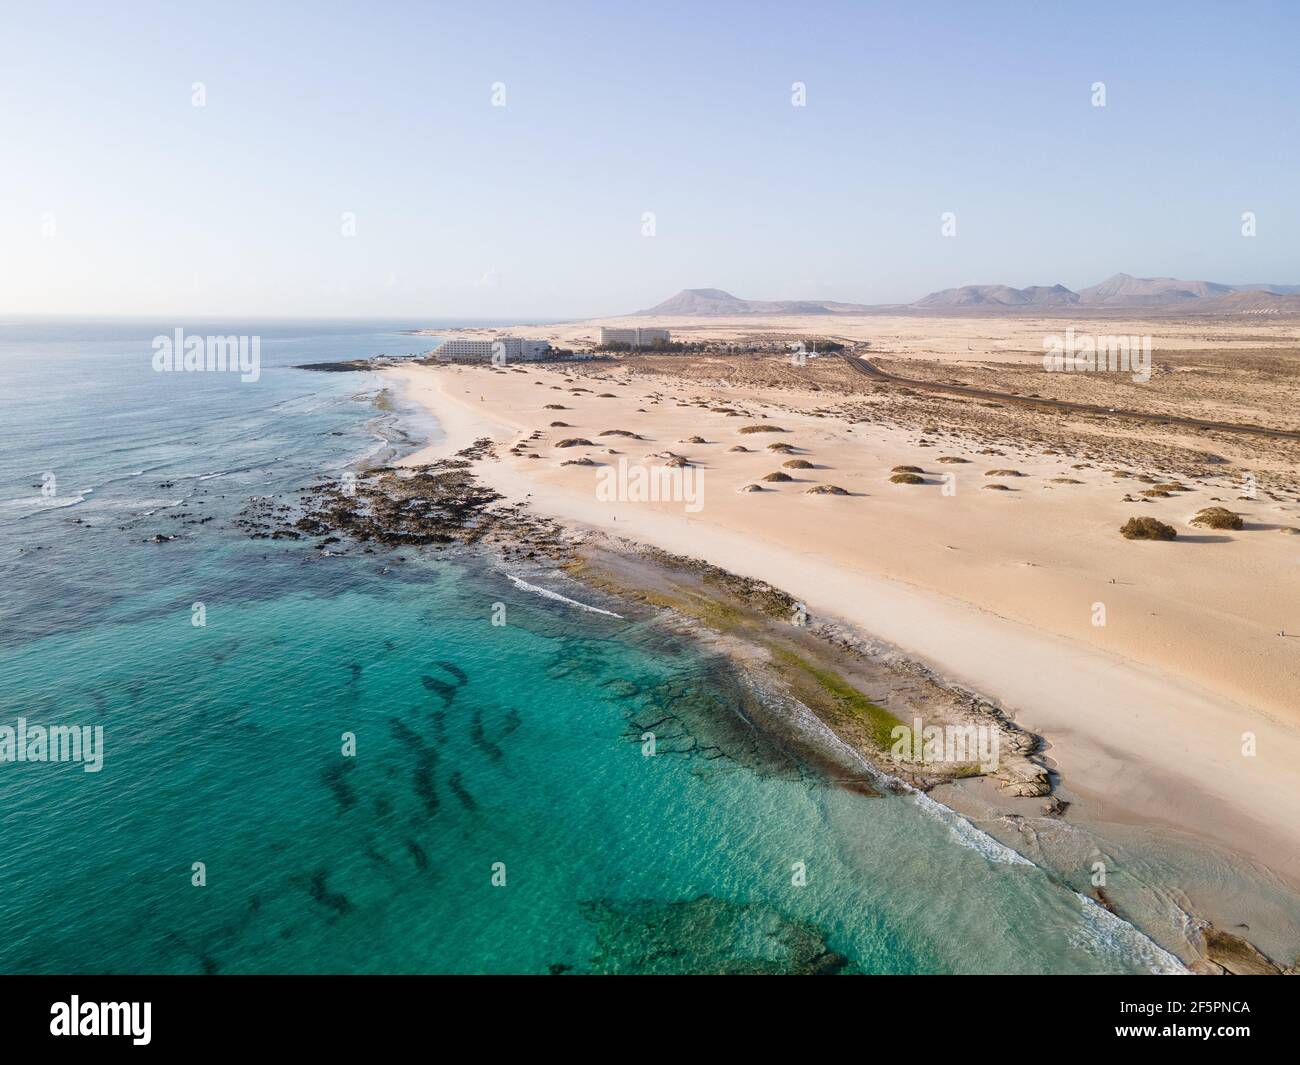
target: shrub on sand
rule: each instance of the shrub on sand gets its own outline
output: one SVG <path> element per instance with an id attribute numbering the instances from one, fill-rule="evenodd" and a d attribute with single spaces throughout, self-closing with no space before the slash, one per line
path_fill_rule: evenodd
<path id="1" fill-rule="evenodd" d="M 790 475 L 780 471 L 777 471 L 764 476 L 762 480 L 768 482 L 788 482 L 794 480 Z"/>
<path id="2" fill-rule="evenodd" d="M 900 472 L 893 474 L 890 478 L 890 482 L 898 484 L 924 484 L 924 478 L 912 472 Z"/>
<path id="3" fill-rule="evenodd" d="M 1241 530 L 1244 526 L 1242 518 L 1237 514 L 1225 508 L 1216 506 L 1202 509 L 1191 519 L 1190 524 L 1218 530 Z"/>
<path id="4" fill-rule="evenodd" d="M 1119 531 L 1126 539 L 1137 540 L 1154 540 L 1171 541 L 1177 538 L 1177 531 L 1171 526 L 1150 517 L 1129 518 Z"/>

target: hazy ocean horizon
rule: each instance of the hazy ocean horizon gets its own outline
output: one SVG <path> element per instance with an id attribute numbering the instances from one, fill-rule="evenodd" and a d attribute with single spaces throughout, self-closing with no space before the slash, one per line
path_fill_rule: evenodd
<path id="1" fill-rule="evenodd" d="M 292 364 L 426 351 L 434 341 L 397 332 L 429 323 L 185 323 L 186 332 L 260 335 L 261 375 L 153 372 L 149 341 L 176 328 L 136 320 L 0 320 L 0 722 L 103 727 L 103 765 L 0 762 L 0 972 L 629 972 L 745 970 L 899 972 L 1136 972 L 1175 967 L 1152 941 L 938 805 L 910 795 L 869 798 L 825 784 L 752 731 L 738 712 L 747 697 L 725 660 L 650 623 L 593 614 L 527 593 L 487 555 L 376 549 L 251 539 L 234 522 L 253 496 L 287 498 L 370 457 L 410 448 L 438 429 L 369 373 L 307 373 Z M 673 741 L 643 757 L 639 724 L 672 715 Z M 493 604 L 505 603 L 508 625 L 492 626 Z M 345 733 L 356 736 L 356 757 L 342 756 Z M 706 734 L 719 755 L 691 742 Z"/>

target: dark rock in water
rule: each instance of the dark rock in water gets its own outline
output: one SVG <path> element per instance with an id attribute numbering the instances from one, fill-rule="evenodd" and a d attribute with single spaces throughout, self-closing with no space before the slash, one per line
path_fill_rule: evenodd
<path id="1" fill-rule="evenodd" d="M 411 855 L 417 868 L 422 871 L 428 869 L 429 863 L 427 856 L 423 849 L 415 841 L 407 839 L 404 844 Z"/>
<path id="2" fill-rule="evenodd" d="M 560 975 L 572 971 L 573 966 L 566 963 L 551 963 L 548 967 L 548 973 L 551 975 Z"/>
<path id="3" fill-rule="evenodd" d="M 425 748 L 426 744 L 422 737 L 399 718 L 390 716 L 389 721 L 390 731 L 394 738 L 407 747 L 417 750 Z"/>
<path id="4" fill-rule="evenodd" d="M 581 644 L 569 644 L 553 655 L 547 667 L 547 675 L 553 679 L 561 679 L 575 675 L 589 677 L 594 681 L 608 670 L 608 651 L 599 644 L 585 641 Z"/>
<path id="5" fill-rule="evenodd" d="M 391 863 L 378 849 L 373 839 L 368 837 L 366 841 L 365 850 L 366 857 L 374 864 L 382 868 L 389 868 Z"/>
<path id="6" fill-rule="evenodd" d="M 622 678 L 611 678 L 601 683 L 601 688 L 621 698 L 630 698 L 636 696 L 640 690 L 637 684 Z"/>
<path id="7" fill-rule="evenodd" d="M 440 799 L 437 792 L 434 772 L 436 759 L 429 757 L 432 751 L 425 751 L 417 760 L 412 777 L 414 789 L 429 817 L 434 815 L 440 810 Z"/>
<path id="8" fill-rule="evenodd" d="M 852 971 L 850 959 L 828 948 L 824 932 L 813 924 L 795 920 L 766 905 L 736 903 L 706 895 L 695 899 L 665 903 L 652 900 L 628 903 L 606 899 L 580 903 L 583 913 L 596 927 L 597 950 L 590 961 L 596 973 L 824 975 Z"/>
<path id="9" fill-rule="evenodd" d="M 395 738 L 412 751 L 415 761 L 412 778 L 414 789 L 429 816 L 436 814 L 440 807 L 440 800 L 437 792 L 435 776 L 438 754 L 436 748 L 428 745 L 420 735 L 398 718 L 392 716 L 389 720 L 390 729 Z"/>
<path id="10" fill-rule="evenodd" d="M 355 684 L 359 682 L 364 668 L 359 664 L 354 662 L 349 664 L 348 668 L 349 668 L 351 675 L 350 683 Z"/>
<path id="11" fill-rule="evenodd" d="M 312 899 L 340 914 L 348 913 L 353 906 L 344 894 L 329 891 L 327 887 L 327 871 L 319 870 L 312 874 L 309 890 Z"/>
<path id="12" fill-rule="evenodd" d="M 456 694 L 458 687 L 424 674 L 421 678 L 422 683 L 426 689 L 440 696 L 443 700 L 444 708 L 450 705 Z"/>
<path id="13" fill-rule="evenodd" d="M 346 779 L 346 774 L 352 769 L 354 764 L 351 760 L 347 759 L 332 763 L 322 771 L 322 778 L 327 786 L 332 792 L 341 812 L 352 808 L 357 801 L 355 793 Z"/>
<path id="14" fill-rule="evenodd" d="M 476 710 L 471 725 L 470 734 L 472 742 L 495 762 L 503 758 L 503 752 L 499 747 L 487 739 L 484 730 L 481 710 Z"/>
<path id="15" fill-rule="evenodd" d="M 177 933 L 169 931 L 163 934 L 163 940 L 173 949 L 181 953 L 191 955 L 196 959 L 201 972 L 206 975 L 216 975 L 220 970 L 220 964 L 213 954 L 205 948 L 192 945 Z M 231 929 L 224 929 L 222 934 L 228 936 L 232 935 Z"/>
<path id="16" fill-rule="evenodd" d="M 360 372 L 372 370 L 376 367 L 367 359 L 353 359 L 330 362 L 321 362 L 295 365 L 291 368 L 322 372 Z"/>
<path id="17" fill-rule="evenodd" d="M 799 749 L 789 736 L 780 731 L 779 722 L 764 718 L 764 704 L 723 670 L 712 672 L 708 686 L 675 676 L 644 688 L 635 700 L 627 700 L 622 711 L 628 727 L 623 736 L 630 742 L 641 744 L 644 732 L 655 733 L 658 755 L 679 756 L 725 765 L 739 764 L 767 778 L 799 779 L 805 771 L 791 752 Z"/>
<path id="18" fill-rule="evenodd" d="M 436 737 L 441 742 L 446 742 L 446 712 L 441 710 L 434 712 L 432 716 Z"/>
<path id="19" fill-rule="evenodd" d="M 511 708 L 506 714 L 503 720 L 502 737 L 509 736 L 521 726 L 522 722 L 522 717 L 520 713 L 517 709 Z"/>
<path id="20" fill-rule="evenodd" d="M 472 462 L 496 453 L 494 441 L 484 436 L 457 453 L 455 457 L 401 471 L 385 466 L 365 471 L 352 482 L 328 481 L 306 488 L 295 507 L 250 501 L 235 522 L 254 539 L 317 539 L 314 548 L 320 551 L 327 544 L 348 541 L 360 545 L 364 554 L 374 554 L 379 547 L 406 549 L 428 546 L 438 548 L 487 542 L 511 552 L 522 543 L 549 559 L 559 561 L 572 555 L 556 522 L 524 512 L 514 505 L 501 505 L 502 496 L 478 482 L 472 472 Z"/>
<path id="21" fill-rule="evenodd" d="M 468 682 L 468 677 L 466 673 L 453 663 L 444 661 L 440 661 L 436 664 L 456 678 L 458 686 L 462 686 Z"/>
<path id="22" fill-rule="evenodd" d="M 451 774 L 448 783 L 452 791 L 468 811 L 477 809 L 477 802 L 469 792 L 464 787 L 461 773 L 457 771 Z"/>

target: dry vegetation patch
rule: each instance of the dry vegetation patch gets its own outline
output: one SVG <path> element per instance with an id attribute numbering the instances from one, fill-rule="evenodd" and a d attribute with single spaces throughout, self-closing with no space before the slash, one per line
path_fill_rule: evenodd
<path id="1" fill-rule="evenodd" d="M 1241 530 L 1244 526 L 1243 519 L 1237 514 L 1225 508 L 1216 506 L 1204 508 L 1191 519 L 1190 524 L 1218 530 Z"/>
<path id="2" fill-rule="evenodd" d="M 1148 540 L 1171 541 L 1177 538 L 1177 532 L 1172 526 L 1150 517 L 1137 517 L 1128 519 L 1120 530 L 1121 535 L 1130 540 Z"/>

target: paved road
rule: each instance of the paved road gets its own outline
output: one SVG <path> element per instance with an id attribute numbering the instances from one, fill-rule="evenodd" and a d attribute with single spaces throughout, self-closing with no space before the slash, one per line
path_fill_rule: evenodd
<path id="1" fill-rule="evenodd" d="M 1283 439 L 1300 440 L 1300 432 L 1272 429 L 1261 426 L 1217 422 L 1193 418 L 1128 411 L 1065 401 L 1021 396 L 978 388 L 909 379 L 882 371 L 864 358 L 844 354 L 845 359 L 853 370 L 870 378 L 923 390 L 966 395 L 1013 405 L 1065 410 L 1121 418 L 1159 425 L 1170 425 L 1209 429 Z"/>

